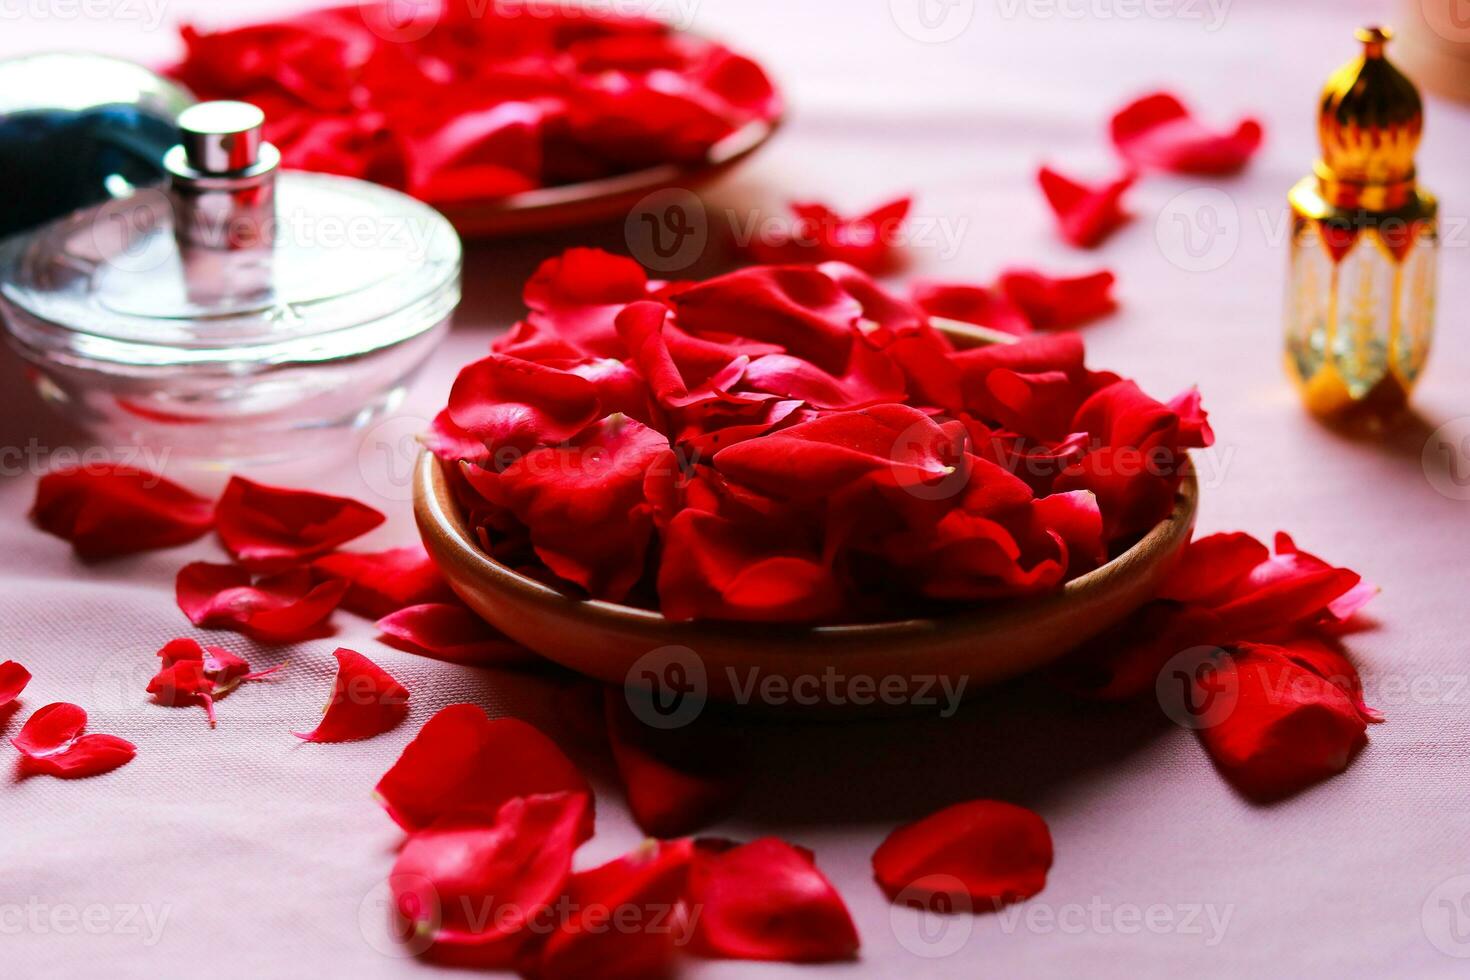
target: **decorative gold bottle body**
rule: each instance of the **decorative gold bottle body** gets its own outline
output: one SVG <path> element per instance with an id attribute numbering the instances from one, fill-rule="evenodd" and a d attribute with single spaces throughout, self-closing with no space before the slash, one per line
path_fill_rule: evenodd
<path id="1" fill-rule="evenodd" d="M 1333 75 L 1323 92 L 1319 128 L 1323 152 L 1314 172 L 1290 190 L 1291 226 L 1285 348 L 1287 370 L 1299 385 L 1309 410 L 1333 421 L 1386 422 L 1401 411 L 1425 367 L 1433 339 L 1438 251 L 1437 201 L 1416 184 L 1413 159 L 1422 128 L 1422 108 L 1415 87 L 1382 56 L 1388 31 L 1371 27 L 1357 32 L 1365 53 Z"/>

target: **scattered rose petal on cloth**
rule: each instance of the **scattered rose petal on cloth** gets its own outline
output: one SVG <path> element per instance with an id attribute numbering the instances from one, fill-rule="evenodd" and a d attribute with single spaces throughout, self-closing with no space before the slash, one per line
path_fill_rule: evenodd
<path id="1" fill-rule="evenodd" d="M 1049 205 L 1057 217 L 1059 231 L 1068 242 L 1081 248 L 1090 248 L 1099 244 L 1131 217 L 1121 209 L 1121 197 L 1132 185 L 1137 177 L 1131 173 L 1100 185 L 1086 185 L 1073 180 L 1048 167 L 1042 167 L 1038 174 L 1038 180 Z"/>
<path id="2" fill-rule="evenodd" d="M 704 717 L 675 729 L 654 728 L 641 720 L 627 700 L 640 694 L 614 686 L 604 688 L 604 711 L 608 740 L 633 818 L 641 830 L 653 837 L 672 838 L 692 833 L 729 814 L 744 788 L 743 772 L 731 760 L 737 754 L 719 738 L 723 733 Z"/>
<path id="3" fill-rule="evenodd" d="M 331 694 L 320 723 L 310 733 L 292 732 L 306 742 L 328 743 L 367 739 L 392 729 L 402 722 L 408 711 L 409 691 L 379 666 L 358 652 L 339 647 L 334 653 L 338 666 Z"/>
<path id="4" fill-rule="evenodd" d="M 453 592 L 421 544 L 373 553 L 339 552 L 316 559 L 311 566 L 325 575 L 348 581 L 351 585 L 341 604 L 342 608 L 366 617 L 379 619 L 404 608 L 422 604 L 454 601 Z"/>
<path id="5" fill-rule="evenodd" d="M 399 852 L 389 879 L 396 913 L 408 924 L 412 934 L 431 940 L 425 955 L 452 964 L 504 970 L 513 966 L 523 947 L 554 924 L 553 905 L 565 889 L 571 874 L 572 857 L 590 817 L 589 797 L 578 792 L 513 797 L 494 809 L 473 809 L 447 814 L 412 834 Z"/>
<path id="6" fill-rule="evenodd" d="M 399 825 L 411 831 L 426 827 L 442 816 L 465 810 L 493 810 L 514 797 L 566 792 L 592 795 L 585 777 L 553 741 L 530 724 L 513 718 L 489 719 L 480 707 L 470 704 L 454 704 L 439 711 L 423 727 L 375 787 L 375 797 Z M 592 826 L 590 808 L 584 833 L 590 837 Z"/>
<path id="7" fill-rule="evenodd" d="M 1221 646 L 1242 641 L 1265 640 L 1341 622 L 1333 608 L 1353 613 L 1360 607 L 1362 579 L 1358 574 L 1299 551 L 1288 535 L 1278 535 L 1276 555 L 1249 534 L 1230 532 L 1197 537 L 1187 547 L 1156 598 L 1118 626 L 1085 645 L 1067 664 L 1081 676 L 1081 688 L 1095 697 L 1107 700 L 1129 699 L 1153 689 L 1164 665 L 1176 654 L 1197 646 Z"/>
<path id="8" fill-rule="evenodd" d="M 535 655 L 496 630 L 465 606 L 453 602 L 420 604 L 400 609 L 377 621 L 376 625 L 380 632 L 405 648 L 453 663 L 487 666 L 533 663 L 537 662 Z"/>
<path id="9" fill-rule="evenodd" d="M 1034 896 L 1043 889 L 1054 857 L 1051 836 L 1043 818 L 1023 807 L 995 800 L 975 800 L 948 807 L 891 832 L 872 856 L 875 877 L 890 899 L 909 898 L 922 902 L 941 894 L 974 911 L 987 911 Z"/>
<path id="10" fill-rule="evenodd" d="M 1136 167 L 1161 169 L 1185 174 L 1224 175 L 1239 171 L 1261 145 L 1263 132 L 1260 123 L 1253 119 L 1244 119 L 1230 132 L 1213 132 L 1195 119 L 1175 96 L 1161 92 L 1142 97 L 1119 110 L 1112 118 L 1110 126 L 1113 143 L 1121 155 Z"/>
<path id="11" fill-rule="evenodd" d="M 690 867 L 687 904 L 697 912 L 691 949 L 708 958 L 796 962 L 822 962 L 853 959 L 860 945 L 857 930 L 840 895 L 816 866 L 811 853 L 770 836 L 743 845 L 699 841 Z"/>
<path id="12" fill-rule="evenodd" d="M 74 704 L 62 702 L 44 706 L 31 715 L 11 742 L 23 757 L 23 765 L 29 771 L 48 774 L 63 778 L 81 778 L 106 773 L 129 762 L 136 753 L 136 745 L 116 736 L 105 734 L 84 734 L 87 718 L 85 710 Z"/>
<path id="13" fill-rule="evenodd" d="M 215 504 L 156 474 L 124 466 L 109 464 L 55 469 L 40 478 L 31 515 L 37 525 L 49 533 L 71 541 L 78 556 L 88 561 L 183 544 L 203 536 L 215 523 Z"/>
<path id="14" fill-rule="evenodd" d="M 13 661 L 6 661 L 0 664 L 0 708 L 4 708 L 16 700 L 27 686 L 32 676 L 26 668 L 17 662 Z"/>
<path id="15" fill-rule="evenodd" d="M 331 634 L 328 619 L 350 587 L 346 580 L 329 580 L 315 584 L 310 569 L 300 568 L 252 581 L 250 571 L 242 566 L 195 562 L 184 567 L 176 578 L 176 596 L 179 607 L 196 626 L 231 629 L 266 642 L 289 643 Z"/>
<path id="16" fill-rule="evenodd" d="M 179 638 L 170 641 L 157 652 L 161 662 L 160 670 L 147 684 L 147 693 L 154 695 L 158 703 L 168 706 L 200 705 L 204 708 L 211 728 L 216 727 L 215 700 L 229 693 L 244 682 L 258 680 L 275 673 L 283 668 L 279 665 L 260 671 L 251 671 L 248 661 L 219 647 L 204 647 L 192 638 Z"/>
<path id="17" fill-rule="evenodd" d="M 533 962 L 522 973 L 540 980 L 577 980 L 594 976 L 611 980 L 637 980 L 668 975 L 677 954 L 684 896 L 693 849 L 691 840 L 658 841 L 650 839 L 628 854 L 600 866 L 571 875 L 565 894 L 570 914 L 561 918 L 534 954 Z"/>
<path id="18" fill-rule="evenodd" d="M 1218 665 L 1225 675 L 1211 680 L 1232 693 L 1232 702 L 1198 732 L 1200 740 L 1223 774 L 1247 796 L 1260 802 L 1284 798 L 1314 783 L 1342 772 L 1367 742 L 1365 718 L 1360 695 L 1356 698 L 1340 684 L 1319 673 L 1321 662 L 1305 661 L 1287 648 L 1245 643 L 1231 646 Z M 1356 672 L 1343 682 L 1357 685 Z"/>
<path id="19" fill-rule="evenodd" d="M 231 555 L 255 572 L 281 572 L 322 555 L 382 524 L 385 518 L 380 512 L 352 499 L 314 492 L 261 485 L 237 476 L 229 481 L 216 510 L 219 538 Z"/>
<path id="20" fill-rule="evenodd" d="M 821 202 L 793 202 L 790 206 L 793 218 L 788 228 L 770 229 L 757 225 L 750 240 L 744 243 L 744 250 L 757 262 L 773 265 L 789 265 L 839 261 L 869 273 L 883 272 L 891 262 L 894 245 L 899 239 L 912 204 L 912 198 L 902 196 L 855 217 L 845 217 Z"/>

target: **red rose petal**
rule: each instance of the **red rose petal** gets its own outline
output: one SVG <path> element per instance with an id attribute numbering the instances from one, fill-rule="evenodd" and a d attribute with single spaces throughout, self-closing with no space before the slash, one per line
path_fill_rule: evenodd
<path id="1" fill-rule="evenodd" d="M 906 399 L 905 377 L 901 368 L 882 353 L 860 341 L 853 345 L 846 372 L 838 378 L 801 359 L 786 354 L 770 354 L 755 359 L 746 367 L 742 381 L 746 387 L 786 399 L 800 399 L 816 409 L 847 410 L 888 402 L 900 402 Z"/>
<path id="2" fill-rule="evenodd" d="M 120 737 L 104 734 L 83 734 L 87 718 L 86 711 L 71 703 L 53 703 L 38 709 L 26 722 L 11 742 L 22 755 L 26 769 L 63 778 L 80 778 L 101 774 L 117 768 L 131 760 L 136 753 L 136 746 Z"/>
<path id="3" fill-rule="evenodd" d="M 674 729 L 655 729 L 640 720 L 630 707 L 623 688 L 607 687 L 604 691 L 604 709 L 608 742 L 636 824 L 651 837 L 673 838 L 700 830 L 729 813 L 745 786 L 741 773 L 731 764 L 731 747 L 720 744 L 719 732 L 700 722 Z"/>
<path id="4" fill-rule="evenodd" d="M 30 516 L 42 530 L 72 542 L 75 552 L 87 561 L 182 544 L 199 538 L 213 526 L 215 514 L 213 503 L 155 474 L 124 466 L 108 465 L 57 469 L 41 477 Z"/>
<path id="5" fill-rule="evenodd" d="M 429 955 L 457 964 L 500 969 L 512 967 L 522 946 L 547 927 L 553 904 L 567 886 L 573 854 L 588 818 L 589 798 L 578 792 L 510 798 L 495 810 L 479 810 L 450 815 L 412 834 L 399 853 L 389 879 L 396 910 L 416 935 L 430 937 Z"/>
<path id="6" fill-rule="evenodd" d="M 1019 336 L 1030 333 L 1034 327 L 1027 313 L 1002 290 L 973 284 L 953 283 L 920 280 L 911 285 L 911 298 L 930 315 L 971 323 Z"/>
<path id="7" fill-rule="evenodd" d="M 881 205 L 860 216 L 846 218 L 821 202 L 793 202 L 791 209 L 795 219 L 791 228 L 777 232 L 757 233 L 744 248 L 757 262 L 779 265 L 840 261 L 869 273 L 881 272 L 890 264 L 891 252 L 912 204 L 911 198 L 903 197 Z"/>
<path id="8" fill-rule="evenodd" d="M 320 723 L 309 733 L 293 732 L 297 737 L 309 742 L 340 742 L 367 739 L 396 727 L 407 716 L 409 691 L 383 669 L 357 652 L 340 647 L 333 653 L 339 665 L 331 695 Z"/>
<path id="9" fill-rule="evenodd" d="M 1192 117 L 1180 101 L 1169 93 L 1155 93 L 1136 100 L 1117 112 L 1111 120 L 1111 137 L 1120 154 L 1135 166 L 1157 168 L 1185 174 L 1219 175 L 1233 173 L 1241 169 L 1254 153 L 1262 141 L 1262 126 L 1254 119 L 1243 120 L 1229 133 L 1213 133 Z"/>
<path id="10" fill-rule="evenodd" d="M 841 608 L 841 596 L 834 574 L 815 551 L 806 551 L 778 526 L 748 526 L 691 508 L 677 513 L 664 532 L 664 552 L 659 572 L 658 590 L 662 612 L 668 620 L 723 619 L 758 621 L 815 621 L 829 618 Z"/>
<path id="11" fill-rule="evenodd" d="M 1334 567 L 1321 559 L 1298 548 L 1290 536 L 1284 532 L 1277 532 L 1274 540 L 1275 558 L 1258 566 L 1251 574 L 1251 583 L 1256 587 L 1301 573 L 1307 575 Z M 1359 577 L 1358 582 L 1327 604 L 1327 613 L 1334 619 L 1342 623 L 1349 619 L 1381 590 L 1378 586 Z"/>
<path id="12" fill-rule="evenodd" d="M 1109 541 L 1147 531 L 1173 511 L 1175 493 L 1188 458 L 1186 449 L 1204 445 L 1199 427 L 1186 427 L 1176 412 L 1142 392 L 1133 381 L 1118 381 L 1095 391 L 1077 411 L 1070 428 L 1091 433 L 1100 444 L 1061 475 L 1056 484 L 1058 490 L 1089 489 L 1096 494 L 1103 512 Z"/>
<path id="13" fill-rule="evenodd" d="M 1199 729 L 1199 738 L 1224 775 L 1247 796 L 1264 801 L 1278 799 L 1344 770 L 1354 755 L 1366 744 L 1365 721 L 1352 699 L 1342 688 L 1275 648 L 1245 644 L 1235 647 L 1219 666 L 1224 678 L 1216 678 L 1215 683 L 1227 683 L 1236 693 L 1233 705 L 1215 724 Z"/>
<path id="14" fill-rule="evenodd" d="M 648 290 L 647 277 L 640 265 L 631 259 L 591 248 L 574 248 L 543 262 L 526 284 L 523 297 L 531 313 L 527 323 L 549 332 L 574 350 L 598 357 L 626 357 L 614 325 L 615 317 L 627 304 L 645 298 Z"/>
<path id="15" fill-rule="evenodd" d="M 1082 276 L 1068 277 L 1053 277 L 1031 269 L 1012 269 L 1001 273 L 995 287 L 1020 311 L 1033 328 L 1040 330 L 1068 329 L 1113 312 L 1117 307 L 1111 293 L 1115 280 L 1114 274 L 1105 270 Z"/>
<path id="16" fill-rule="evenodd" d="M 858 411 L 829 413 L 814 420 L 780 430 L 757 441 L 741 443 L 721 450 L 714 458 L 715 469 L 737 481 L 774 496 L 821 497 L 859 479 L 869 479 L 886 486 L 913 487 L 936 482 L 954 473 L 963 446 L 955 443 L 954 435 L 921 411 L 901 405 L 885 404 Z"/>
<path id="17" fill-rule="evenodd" d="M 453 600 L 453 592 L 421 544 L 374 553 L 340 552 L 322 557 L 311 563 L 314 569 L 329 576 L 347 581 L 352 585 L 340 604 L 347 610 L 371 618 L 378 619 L 409 606 Z"/>
<path id="18" fill-rule="evenodd" d="M 378 526 L 386 519 L 380 512 L 355 500 L 308 491 L 265 486 L 237 476 L 230 480 L 216 510 L 220 540 L 236 559 L 255 571 L 279 572 L 332 550 Z"/>
<path id="19" fill-rule="evenodd" d="M 559 922 L 538 952 L 530 969 L 522 971 L 541 980 L 578 980 L 585 977 L 635 980 L 668 975 L 676 955 L 680 910 L 694 848 L 689 840 L 662 842 L 650 840 L 630 854 L 570 877 L 566 894 L 571 915 Z"/>
<path id="20" fill-rule="evenodd" d="M 1346 694 L 1363 720 L 1370 724 L 1382 723 L 1385 719 L 1381 713 L 1365 703 L 1361 677 L 1341 647 L 1329 639 L 1305 634 L 1281 639 L 1273 652 L 1311 671 L 1336 686 Z M 1256 652 L 1266 652 L 1266 646 L 1257 645 Z"/>
<path id="21" fill-rule="evenodd" d="M 831 374 L 844 374 L 854 337 L 854 325 L 863 312 L 861 304 L 827 275 L 816 269 L 801 267 L 756 267 L 738 271 L 685 288 L 672 297 L 679 327 L 696 335 L 738 336 L 783 346 L 788 352 L 814 364 Z"/>
<path id="22" fill-rule="evenodd" d="M 504 448 L 524 452 L 540 445 L 560 443 L 570 438 L 601 416 L 596 387 L 591 382 L 570 372 L 499 354 L 493 354 L 462 369 L 451 390 L 449 414 L 455 424 L 484 442 L 492 454 Z"/>
<path id="23" fill-rule="evenodd" d="M 328 619 L 350 587 L 346 581 L 334 580 L 314 584 L 309 570 L 304 568 L 260 579 L 252 584 L 251 572 L 240 566 L 195 562 L 184 567 L 176 578 L 176 594 L 179 607 L 196 626 L 231 629 L 267 642 L 286 643 L 327 635 L 331 632 Z"/>
<path id="24" fill-rule="evenodd" d="M 197 704 L 204 708 L 210 727 L 215 727 L 215 699 L 226 695 L 247 680 L 259 680 L 282 669 L 278 666 L 252 672 L 244 659 L 218 646 L 201 646 L 196 639 L 180 638 L 169 641 L 158 653 L 163 666 L 148 682 L 147 690 L 159 704 L 175 707 Z"/>
<path id="25" fill-rule="evenodd" d="M 377 621 L 376 626 L 382 633 L 410 649 L 449 662 L 476 665 L 496 665 L 535 662 L 534 655 L 490 626 L 472 611 L 457 603 L 428 603 L 400 609 Z"/>
<path id="26" fill-rule="evenodd" d="M 1256 566 L 1269 559 L 1270 553 L 1266 546 L 1251 536 L 1240 532 L 1216 534 L 1193 539 L 1173 569 L 1158 598 L 1186 602 L 1206 602 L 1219 598 L 1237 586 Z"/>
<path id="27" fill-rule="evenodd" d="M 1081 184 L 1047 167 L 1041 167 L 1037 177 L 1050 206 L 1057 217 L 1059 231 L 1066 240 L 1076 246 L 1086 248 L 1098 245 L 1130 217 L 1121 208 L 1120 199 L 1136 178 L 1131 173 L 1101 185 L 1095 186 Z"/>
<path id="28" fill-rule="evenodd" d="M 509 508 L 528 530 L 537 556 L 558 576 L 581 587 L 595 597 L 620 602 L 644 572 L 644 558 L 652 530 L 651 516 L 643 494 L 644 478 L 651 466 L 675 466 L 666 436 L 630 419 L 612 416 L 562 447 L 536 449 L 506 468 L 498 480 Z M 586 532 L 592 524 L 600 528 L 596 534 Z"/>
<path id="29" fill-rule="evenodd" d="M 427 431 L 421 436 L 421 440 L 427 449 L 440 459 L 453 464 L 465 459 L 480 466 L 490 461 L 491 453 L 483 441 L 457 426 L 446 409 L 436 414 Z"/>
<path id="30" fill-rule="evenodd" d="M 14 661 L 6 661 L 0 664 L 0 709 L 16 700 L 28 684 L 32 676 L 25 667 Z"/>
<path id="31" fill-rule="evenodd" d="M 670 312 L 668 306 L 646 300 L 628 305 L 616 318 L 616 327 L 620 339 L 660 404 L 666 408 L 681 408 L 719 396 L 741 378 L 746 360 L 743 356 L 729 356 L 719 350 L 714 363 L 706 363 L 697 376 L 686 379 L 666 336 L 666 327 Z M 688 342 L 684 345 L 685 354 L 689 353 Z"/>
<path id="32" fill-rule="evenodd" d="M 700 914 L 696 920 L 693 946 L 701 955 L 727 959 L 797 962 L 821 962 L 851 959 L 856 955 L 860 941 L 850 915 L 839 894 L 817 868 L 809 854 L 775 838 L 764 838 L 720 852 L 703 847 L 697 849 L 690 869 L 687 903 Z"/>
<path id="33" fill-rule="evenodd" d="M 905 893 L 919 897 L 945 894 L 955 897 L 962 896 L 989 909 L 1030 897 L 1042 891 L 1054 857 L 1050 832 L 1041 817 L 1026 808 L 995 800 L 977 800 L 956 804 L 893 831 L 873 854 L 874 877 L 892 900 Z"/>
<path id="34" fill-rule="evenodd" d="M 591 790 L 582 774 L 550 739 L 528 723 L 511 718 L 490 719 L 474 704 L 456 704 L 443 709 L 427 722 L 376 786 L 375 796 L 399 825 L 410 831 L 428 826 L 441 816 L 466 809 L 492 810 L 514 797 L 564 792 L 591 795 Z M 590 814 L 585 827 L 586 837 L 591 835 Z"/>

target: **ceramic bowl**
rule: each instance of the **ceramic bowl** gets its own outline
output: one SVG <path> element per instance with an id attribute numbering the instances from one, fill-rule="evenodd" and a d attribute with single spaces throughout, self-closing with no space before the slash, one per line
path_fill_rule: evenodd
<path id="1" fill-rule="evenodd" d="M 835 674 L 841 678 L 902 678 L 912 691 L 927 678 L 947 678 L 953 691 L 963 677 L 965 694 L 1045 665 L 1126 617 L 1155 595 L 1192 533 L 1200 491 L 1192 468 L 1186 472 L 1171 515 L 1110 562 L 1069 582 L 1057 593 L 1022 600 L 985 602 L 934 617 L 852 625 L 804 626 L 716 622 L 671 622 L 655 611 L 571 596 L 498 563 L 481 550 L 455 499 L 440 460 L 425 452 L 417 464 L 414 486 L 415 514 L 426 548 L 453 588 L 476 613 L 511 638 L 556 663 L 608 683 L 621 684 L 677 666 L 684 679 L 719 701 L 750 702 L 750 679 L 776 677 L 778 687 Z M 804 706 L 787 696 L 785 705 L 823 716 L 890 707 L 880 700 Z M 1004 335 L 945 326 L 959 344 L 1007 341 Z"/>

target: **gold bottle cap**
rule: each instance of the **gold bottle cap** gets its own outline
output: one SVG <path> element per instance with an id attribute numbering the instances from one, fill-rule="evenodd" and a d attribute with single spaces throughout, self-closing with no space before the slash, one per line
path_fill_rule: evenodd
<path id="1" fill-rule="evenodd" d="M 1384 50 L 1393 33 L 1386 27 L 1371 26 L 1358 29 L 1354 35 L 1364 44 L 1361 55 L 1334 71 L 1322 91 L 1318 126 L 1322 155 L 1315 168 L 1324 198 L 1335 207 L 1391 210 L 1404 205 L 1415 190 L 1415 154 L 1421 137 L 1423 121 L 1422 101 L 1416 86 L 1385 57 Z"/>

